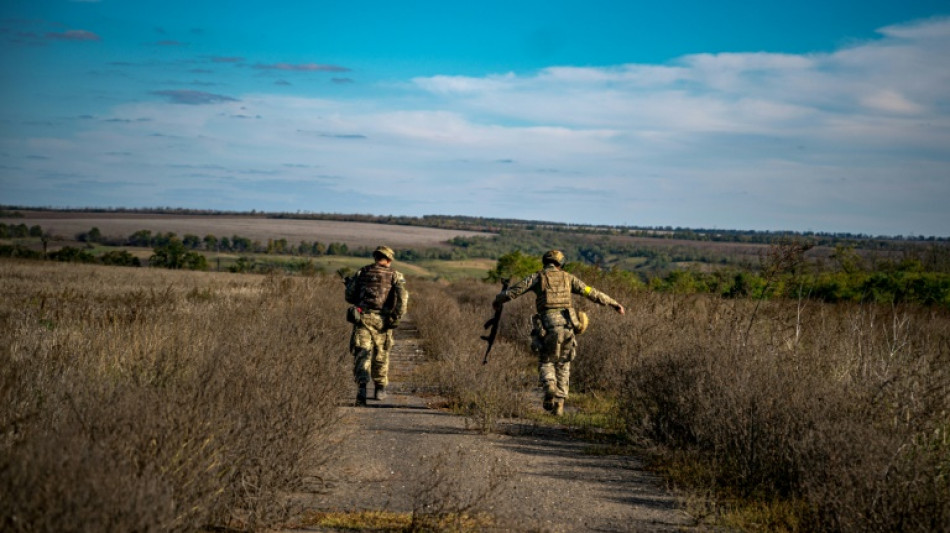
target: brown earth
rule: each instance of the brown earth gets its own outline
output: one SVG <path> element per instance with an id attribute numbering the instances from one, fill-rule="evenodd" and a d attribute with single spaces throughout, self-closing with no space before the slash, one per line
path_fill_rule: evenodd
<path id="1" fill-rule="evenodd" d="M 679 531 L 696 529 L 695 522 L 682 508 L 682 504 L 637 457 L 599 452 L 587 441 L 573 438 L 566 427 L 541 427 L 526 421 L 507 421 L 499 433 L 483 434 L 469 428 L 465 418 L 434 408 L 410 383 L 412 370 L 424 354 L 409 319 L 398 329 L 392 357 L 390 395 L 385 401 L 370 400 L 367 408 L 352 407 L 352 397 L 344 399 L 344 427 L 340 435 L 341 456 L 321 473 L 322 489 L 311 495 L 306 516 L 314 517 L 324 513 L 351 515 L 363 511 L 416 514 L 463 511 L 480 518 L 468 526 L 476 530 L 569 532 L 580 531 Z M 304 521 L 292 531 L 337 531 L 312 519 Z"/>
<path id="2" fill-rule="evenodd" d="M 91 213 L 23 211 L 24 218 L 12 219 L 29 226 L 38 225 L 55 235 L 71 238 L 96 226 L 105 237 L 126 237 L 139 230 L 176 233 L 180 237 L 189 233 L 203 237 L 209 234 L 221 237 L 236 235 L 264 242 L 268 239 L 284 238 L 292 244 L 317 241 L 327 244 L 333 242 L 345 243 L 352 247 L 369 247 L 384 243 L 394 248 L 446 247 L 446 241 L 456 236 L 473 236 L 490 234 L 469 231 L 355 222 L 319 220 L 274 219 L 256 216 L 176 215 L 118 213 Z"/>

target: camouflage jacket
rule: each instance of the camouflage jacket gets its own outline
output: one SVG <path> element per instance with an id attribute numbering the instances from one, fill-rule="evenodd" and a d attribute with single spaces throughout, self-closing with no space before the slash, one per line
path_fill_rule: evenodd
<path id="1" fill-rule="evenodd" d="M 557 272 L 566 277 L 571 294 L 577 294 L 601 305 L 606 305 L 617 309 L 620 304 L 608 295 L 589 286 L 572 274 L 562 271 L 554 265 L 547 265 L 540 271 L 528 276 L 497 295 L 495 301 L 502 304 L 519 297 L 528 292 L 536 293 L 537 313 L 542 314 L 551 309 L 570 308 L 569 298 L 566 305 L 559 303 L 552 305 L 547 304 L 548 298 L 545 297 L 545 274 Z M 563 301 L 559 298 L 555 298 L 559 302 Z"/>

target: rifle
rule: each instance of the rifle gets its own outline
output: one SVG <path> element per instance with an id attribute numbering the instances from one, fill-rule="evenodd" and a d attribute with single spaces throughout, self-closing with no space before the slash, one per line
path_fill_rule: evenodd
<path id="1" fill-rule="evenodd" d="M 501 316 L 502 315 L 503 305 L 500 305 L 491 318 L 482 326 L 486 329 L 491 328 L 487 336 L 484 335 L 480 337 L 487 342 L 487 348 L 482 363 L 487 364 L 489 354 L 492 348 L 499 329 Z M 506 279 L 502 283 L 502 291 L 507 290 L 510 281 Z"/>

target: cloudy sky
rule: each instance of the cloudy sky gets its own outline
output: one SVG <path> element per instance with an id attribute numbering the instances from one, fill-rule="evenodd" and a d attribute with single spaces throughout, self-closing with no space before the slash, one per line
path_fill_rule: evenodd
<path id="1" fill-rule="evenodd" d="M 0 204 L 67 207 L 186 207 L 216 209 L 417 215 L 437 214 L 538 219 L 577 223 L 771 230 L 838 231 L 886 235 L 950 235 L 950 2 L 942 1 L 596 1 L 437 1 L 1 0 L 0 19 Z"/>

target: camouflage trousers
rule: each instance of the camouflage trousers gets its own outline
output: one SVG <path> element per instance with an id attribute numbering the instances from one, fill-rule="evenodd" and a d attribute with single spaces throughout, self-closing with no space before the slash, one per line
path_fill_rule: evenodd
<path id="1" fill-rule="evenodd" d="M 539 377 L 540 385 L 545 391 L 545 395 L 557 398 L 567 398 L 569 393 L 570 370 L 571 362 L 575 359 L 577 342 L 573 328 L 566 318 L 558 314 L 548 314 L 541 317 L 539 327 L 533 333 L 533 341 L 539 355 Z"/>
<path id="2" fill-rule="evenodd" d="M 355 381 L 360 384 L 366 384 L 371 380 L 378 386 L 388 386 L 389 355 L 393 345 L 393 330 L 384 328 L 383 316 L 376 314 L 363 314 L 360 323 L 354 324 L 350 345 L 350 350 L 354 357 L 354 364 L 353 373 Z"/>

